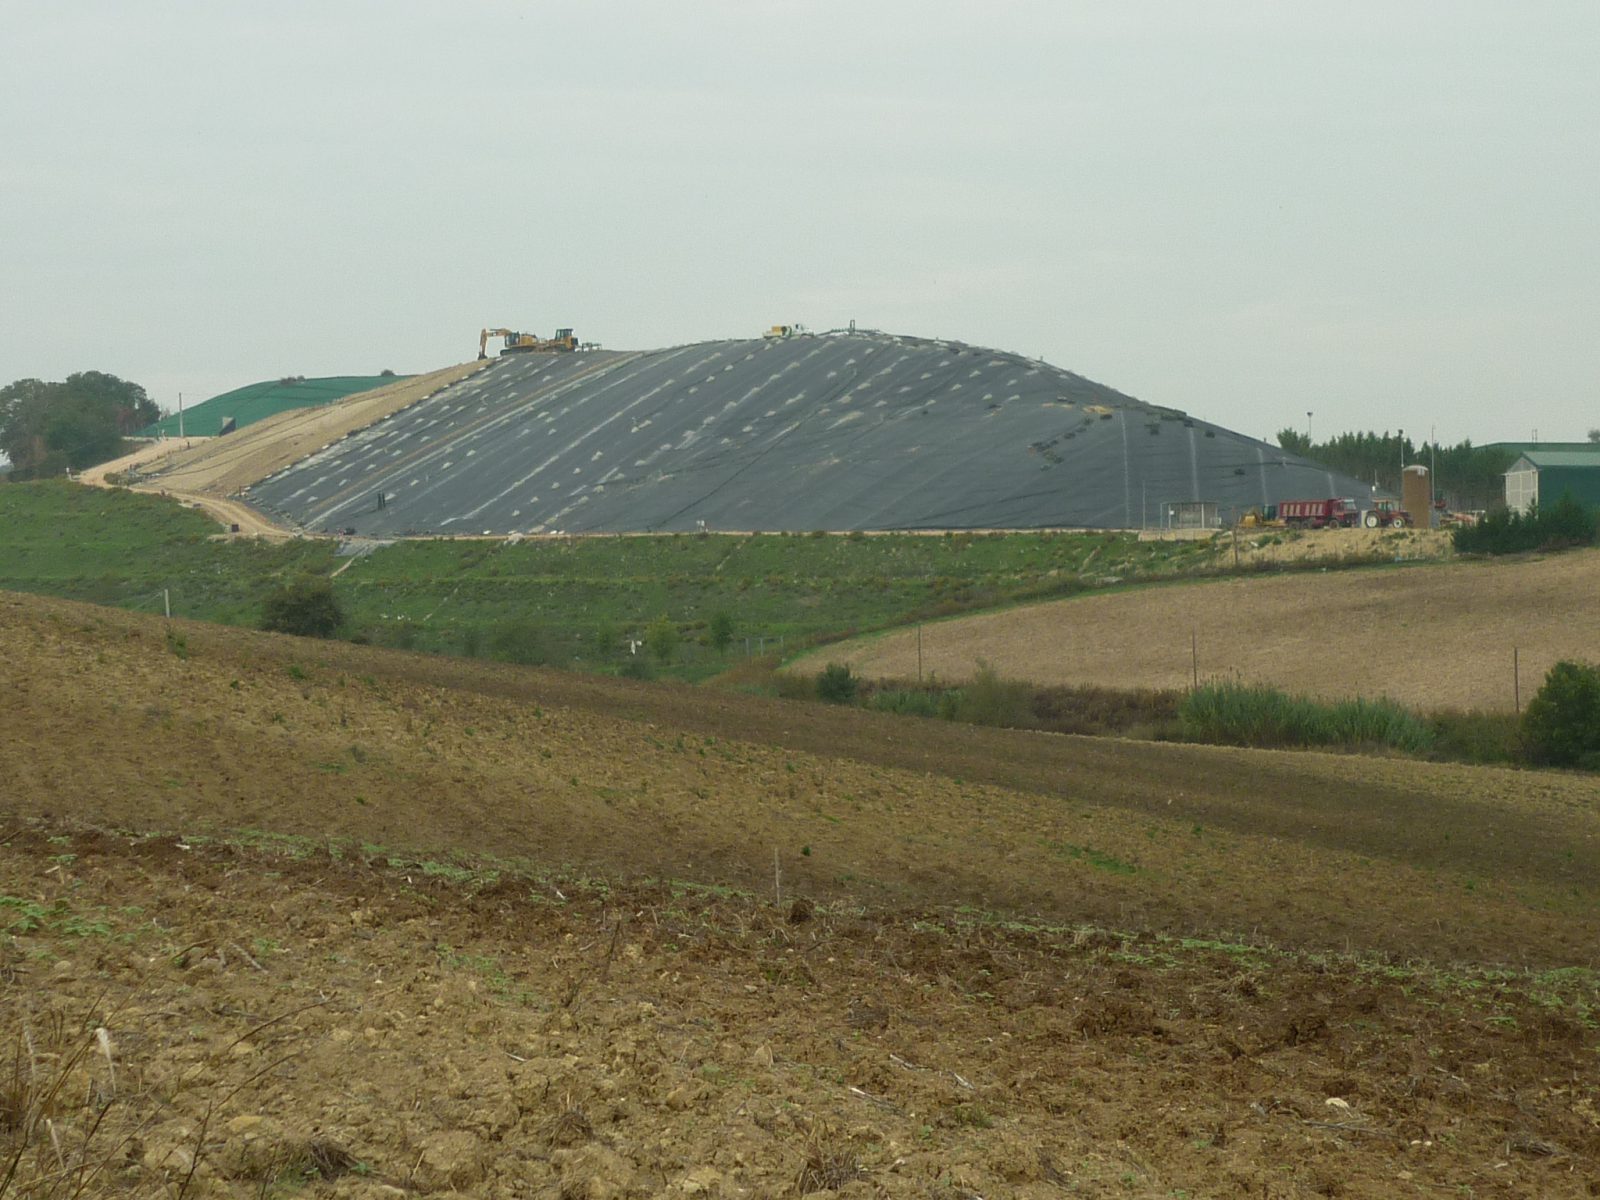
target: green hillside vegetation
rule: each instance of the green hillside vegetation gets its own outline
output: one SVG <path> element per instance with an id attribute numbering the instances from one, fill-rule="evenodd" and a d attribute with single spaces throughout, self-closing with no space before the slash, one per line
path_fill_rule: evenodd
<path id="1" fill-rule="evenodd" d="M 706 679 L 756 657 L 743 682 L 756 688 L 974 724 L 1256 745 L 1379 747 L 1464 761 L 1509 762 L 1533 757 L 1538 740 L 1512 716 L 1475 714 L 1413 714 L 1386 703 L 1323 704 L 1261 688 L 1218 686 L 1188 694 L 1038 687 L 1000 678 L 987 667 L 969 684 L 860 683 L 842 666 L 818 681 L 772 673 L 776 656 L 857 632 L 1129 581 L 1165 579 L 1215 571 L 1204 542 L 1139 542 L 1133 535 L 1093 533 L 916 536 L 687 535 L 522 541 L 424 540 L 382 546 L 351 560 L 324 538 L 271 542 L 221 537 L 210 517 L 160 496 L 51 480 L 0 487 L 0 587 L 159 613 L 169 600 L 173 616 L 345 638 L 437 653 L 602 672 Z M 1549 760 L 1593 767 L 1594 745 L 1573 741 L 1562 724 L 1592 725 L 1594 670 L 1574 667 L 1574 693 L 1529 707 L 1551 730 Z M 316 627 L 297 625 L 314 591 Z"/>
<path id="2" fill-rule="evenodd" d="M 283 577 L 303 571 L 326 573 L 335 565 L 332 544 L 309 541 L 275 545 L 248 540 L 216 540 L 217 522 L 170 499 L 128 491 L 90 488 L 58 479 L 0 486 L 0 588 L 157 612 L 162 610 L 164 588 L 170 592 L 173 614 L 232 624 L 255 624 L 263 595 Z"/>
<path id="3" fill-rule="evenodd" d="M 347 637 L 396 647 L 606 671 L 657 672 L 695 680 L 717 673 L 751 653 L 791 651 L 809 642 L 1017 601 L 1065 595 L 1112 581 L 1207 570 L 1211 552 L 1203 542 L 1141 542 L 1129 534 L 1073 534 L 828 536 L 778 534 L 592 538 L 551 541 L 428 540 L 385 545 L 352 562 L 338 558 L 335 543 L 317 538 L 279 544 L 218 539 L 213 521 L 160 496 L 48 481 L 0 488 L 0 587 L 159 612 L 167 588 L 174 615 L 234 624 L 259 625 L 267 595 L 302 576 L 339 574 L 333 582 Z M 650 642 L 631 655 L 629 638 Z M 677 637 L 662 635 L 663 617 Z"/>
<path id="4" fill-rule="evenodd" d="M 217 436 L 226 419 L 233 418 L 238 429 L 282 412 L 332 403 L 347 396 L 381 387 L 405 377 L 388 372 L 382 375 L 309 378 L 297 376 L 251 384 L 222 394 L 188 407 L 182 415 L 175 413 L 148 425 L 138 431 L 140 437 L 175 437 L 181 434 L 191 436 Z"/>

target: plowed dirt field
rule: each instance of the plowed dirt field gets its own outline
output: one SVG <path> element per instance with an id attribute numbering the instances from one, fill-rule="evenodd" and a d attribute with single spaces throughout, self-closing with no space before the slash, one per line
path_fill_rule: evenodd
<path id="1" fill-rule="evenodd" d="M 969 677 L 982 660 L 1004 676 L 1045 684 L 1186 689 L 1196 669 L 1201 679 L 1241 679 L 1318 697 L 1385 696 L 1422 708 L 1513 710 L 1519 693 L 1513 664 L 1520 664 L 1521 699 L 1530 696 L 1552 664 L 1563 658 L 1593 660 L 1600 652 L 1600 549 L 1534 559 L 1463 561 L 1419 566 L 1256 577 L 1092 595 L 928 624 L 921 629 L 920 655 L 922 674 L 952 681 Z M 919 662 L 918 630 L 911 629 L 828 647 L 794 664 L 796 670 L 817 671 L 829 662 L 847 662 L 860 675 L 875 678 L 917 678 Z"/>
<path id="2" fill-rule="evenodd" d="M 4 594 L 0 622 L 11 687 L 0 713 L 0 1033 L 0 1133 L 17 1195 L 973 1196 L 1600 1195 L 1600 1092 L 1592 967 L 1600 919 L 1600 825 L 1594 781 L 1582 777 L 1026 735 L 307 642 Z"/>

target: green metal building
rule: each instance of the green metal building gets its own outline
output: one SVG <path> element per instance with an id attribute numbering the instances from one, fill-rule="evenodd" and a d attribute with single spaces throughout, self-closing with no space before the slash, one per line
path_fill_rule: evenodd
<path id="1" fill-rule="evenodd" d="M 1523 450 L 1506 474 L 1506 505 L 1513 510 L 1525 513 L 1534 502 L 1546 506 L 1556 503 L 1568 491 L 1584 507 L 1600 507 L 1600 445 L 1568 444 L 1573 448 L 1553 449 L 1535 445 Z"/>

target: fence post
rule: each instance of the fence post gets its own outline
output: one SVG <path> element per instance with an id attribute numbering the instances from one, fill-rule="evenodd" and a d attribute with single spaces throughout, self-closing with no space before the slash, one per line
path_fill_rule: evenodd
<path id="1" fill-rule="evenodd" d="M 1192 684 L 1192 690 L 1198 690 L 1197 633 L 1192 628 L 1191 633 Z"/>
<path id="2" fill-rule="evenodd" d="M 1514 704 L 1516 713 L 1520 714 L 1520 674 L 1519 647 L 1513 647 Z"/>

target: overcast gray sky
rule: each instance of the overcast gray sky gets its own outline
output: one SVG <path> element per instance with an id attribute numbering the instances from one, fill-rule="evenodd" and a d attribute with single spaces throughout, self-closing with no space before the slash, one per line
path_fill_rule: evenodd
<path id="1" fill-rule="evenodd" d="M 824 329 L 849 322 L 1033 354 L 1135 395 L 1262 437 L 1314 415 L 1314 432 L 1397 427 L 1442 438 L 1577 440 L 1600 421 L 1600 4 L 1592 0 L 1475 0 L 923 2 L 513 3 L 502 0 L 276 0 L 272 3 L 0 0 L 0 280 L 0 382 L 100 368 L 139 382 L 166 408 L 268 377 L 426 370 L 472 357 L 484 323 L 548 332 L 560 324 L 613 348 L 642 348 L 755 333 L 779 320 Z"/>

